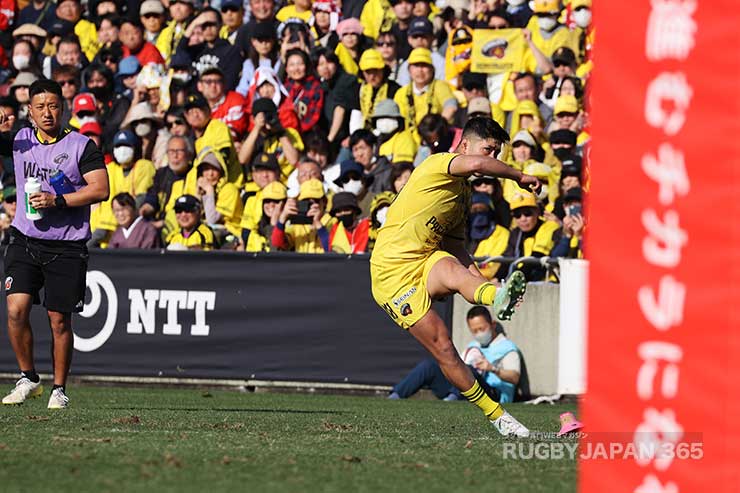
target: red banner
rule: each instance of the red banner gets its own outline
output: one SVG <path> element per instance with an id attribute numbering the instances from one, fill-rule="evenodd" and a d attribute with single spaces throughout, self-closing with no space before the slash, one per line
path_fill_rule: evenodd
<path id="1" fill-rule="evenodd" d="M 597 2 L 595 16 L 597 30 L 592 90 L 593 144 L 591 156 L 590 224 L 587 245 L 591 263 L 588 369 L 588 389 L 581 416 L 587 427 L 581 446 L 580 492 L 678 493 L 683 492 L 740 492 L 740 296 L 740 220 L 740 173 L 740 55 L 739 3 L 735 0 L 628 0 Z"/>

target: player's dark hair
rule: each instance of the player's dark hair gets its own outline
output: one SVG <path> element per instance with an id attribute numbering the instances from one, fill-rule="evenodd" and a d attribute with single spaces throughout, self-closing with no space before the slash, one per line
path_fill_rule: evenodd
<path id="1" fill-rule="evenodd" d="M 502 143 L 508 142 L 510 139 L 509 134 L 495 121 L 489 117 L 476 117 L 468 120 L 464 127 L 462 137 L 467 138 L 475 137 L 483 140 L 492 138 Z"/>
<path id="2" fill-rule="evenodd" d="M 136 203 L 134 198 L 130 194 L 126 192 L 122 192 L 113 197 L 113 201 L 124 207 L 129 207 L 135 211 L 136 211 Z"/>
<path id="3" fill-rule="evenodd" d="M 493 322 L 492 317 L 487 307 L 481 306 L 473 306 L 468 312 L 466 318 L 468 320 L 480 316 L 484 317 L 488 322 Z"/>
<path id="4" fill-rule="evenodd" d="M 62 90 L 60 85 L 55 81 L 47 79 L 39 79 L 31 84 L 29 91 L 29 99 L 33 99 L 34 96 L 40 94 L 45 93 L 49 93 L 54 94 L 58 96 L 61 101 L 62 97 Z"/>

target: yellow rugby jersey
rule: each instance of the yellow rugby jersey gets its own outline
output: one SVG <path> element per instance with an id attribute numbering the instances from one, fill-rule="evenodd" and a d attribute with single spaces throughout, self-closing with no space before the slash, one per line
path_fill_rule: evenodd
<path id="1" fill-rule="evenodd" d="M 448 237 L 464 240 L 465 232 L 465 221 L 470 202 L 471 190 L 467 177 L 449 175 L 449 166 L 456 153 L 439 153 L 429 157 L 413 172 L 408 182 L 388 209 L 385 225 L 379 230 L 371 261 L 376 264 L 381 263 L 397 263 L 406 261 L 423 259 L 439 249 L 443 238 Z"/>

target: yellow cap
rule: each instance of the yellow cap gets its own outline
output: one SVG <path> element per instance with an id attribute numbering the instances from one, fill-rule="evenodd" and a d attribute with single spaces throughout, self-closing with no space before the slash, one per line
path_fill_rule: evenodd
<path id="1" fill-rule="evenodd" d="M 376 69 L 382 69 L 385 67 L 385 63 L 380 52 L 373 48 L 371 48 L 364 51 L 359 61 L 359 67 L 361 71 Z"/>
<path id="2" fill-rule="evenodd" d="M 539 13 L 551 13 L 556 14 L 560 12 L 561 8 L 560 0 L 534 0 L 533 12 L 536 14 Z"/>
<path id="3" fill-rule="evenodd" d="M 525 167 L 523 171 L 526 174 L 534 176 L 538 178 L 543 178 L 548 179 L 552 171 L 551 167 L 543 163 L 537 162 L 533 162 Z"/>
<path id="4" fill-rule="evenodd" d="M 299 200 L 310 199 L 319 199 L 325 197 L 324 188 L 322 182 L 315 178 L 305 181 L 300 187 Z"/>
<path id="5" fill-rule="evenodd" d="M 419 64 L 425 64 L 433 66 L 432 56 L 430 50 L 426 48 L 419 47 L 412 50 L 409 56 L 408 61 L 408 65 Z"/>
<path id="6" fill-rule="evenodd" d="M 287 197 L 287 189 L 283 184 L 278 181 L 274 181 L 265 186 L 262 190 L 262 199 L 273 200 L 285 200 Z"/>
<path id="7" fill-rule="evenodd" d="M 531 193 L 522 190 L 518 190 L 515 194 L 510 201 L 510 208 L 512 211 L 519 208 L 528 207 L 537 207 L 537 201 L 535 196 Z"/>
<path id="8" fill-rule="evenodd" d="M 572 10 L 575 10 L 576 8 L 583 7 L 591 8 L 592 6 L 592 0 L 571 0 L 571 1 L 570 5 Z"/>
<path id="9" fill-rule="evenodd" d="M 578 113 L 579 109 L 579 105 L 577 100 L 575 96 L 569 95 L 561 95 L 556 101 L 554 110 L 554 114 L 557 115 L 561 113 Z"/>

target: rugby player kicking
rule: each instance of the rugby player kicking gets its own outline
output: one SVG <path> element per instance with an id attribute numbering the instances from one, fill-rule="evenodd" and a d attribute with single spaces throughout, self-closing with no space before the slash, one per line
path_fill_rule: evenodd
<path id="1" fill-rule="evenodd" d="M 514 180 L 522 187 L 536 192 L 541 188 L 537 178 L 523 173 L 494 158 L 509 139 L 508 133 L 490 118 L 472 118 L 464 127 L 461 142 L 454 153 L 441 153 L 432 155 L 419 165 L 388 210 L 386 222 L 379 232 L 371 259 L 372 292 L 375 300 L 399 326 L 409 331 L 432 355 L 449 381 L 472 403 L 479 407 L 494 426 L 504 436 L 528 437 L 530 431 L 489 396 L 459 356 L 450 339 L 444 322 L 431 307 L 433 299 L 459 293 L 469 302 L 481 305 L 493 305 L 497 317 L 502 320 L 509 320 L 526 289 L 525 276 L 519 271 L 514 271 L 499 288 L 482 275 L 465 249 L 465 228 L 471 193 L 470 177 L 489 176 Z"/>

